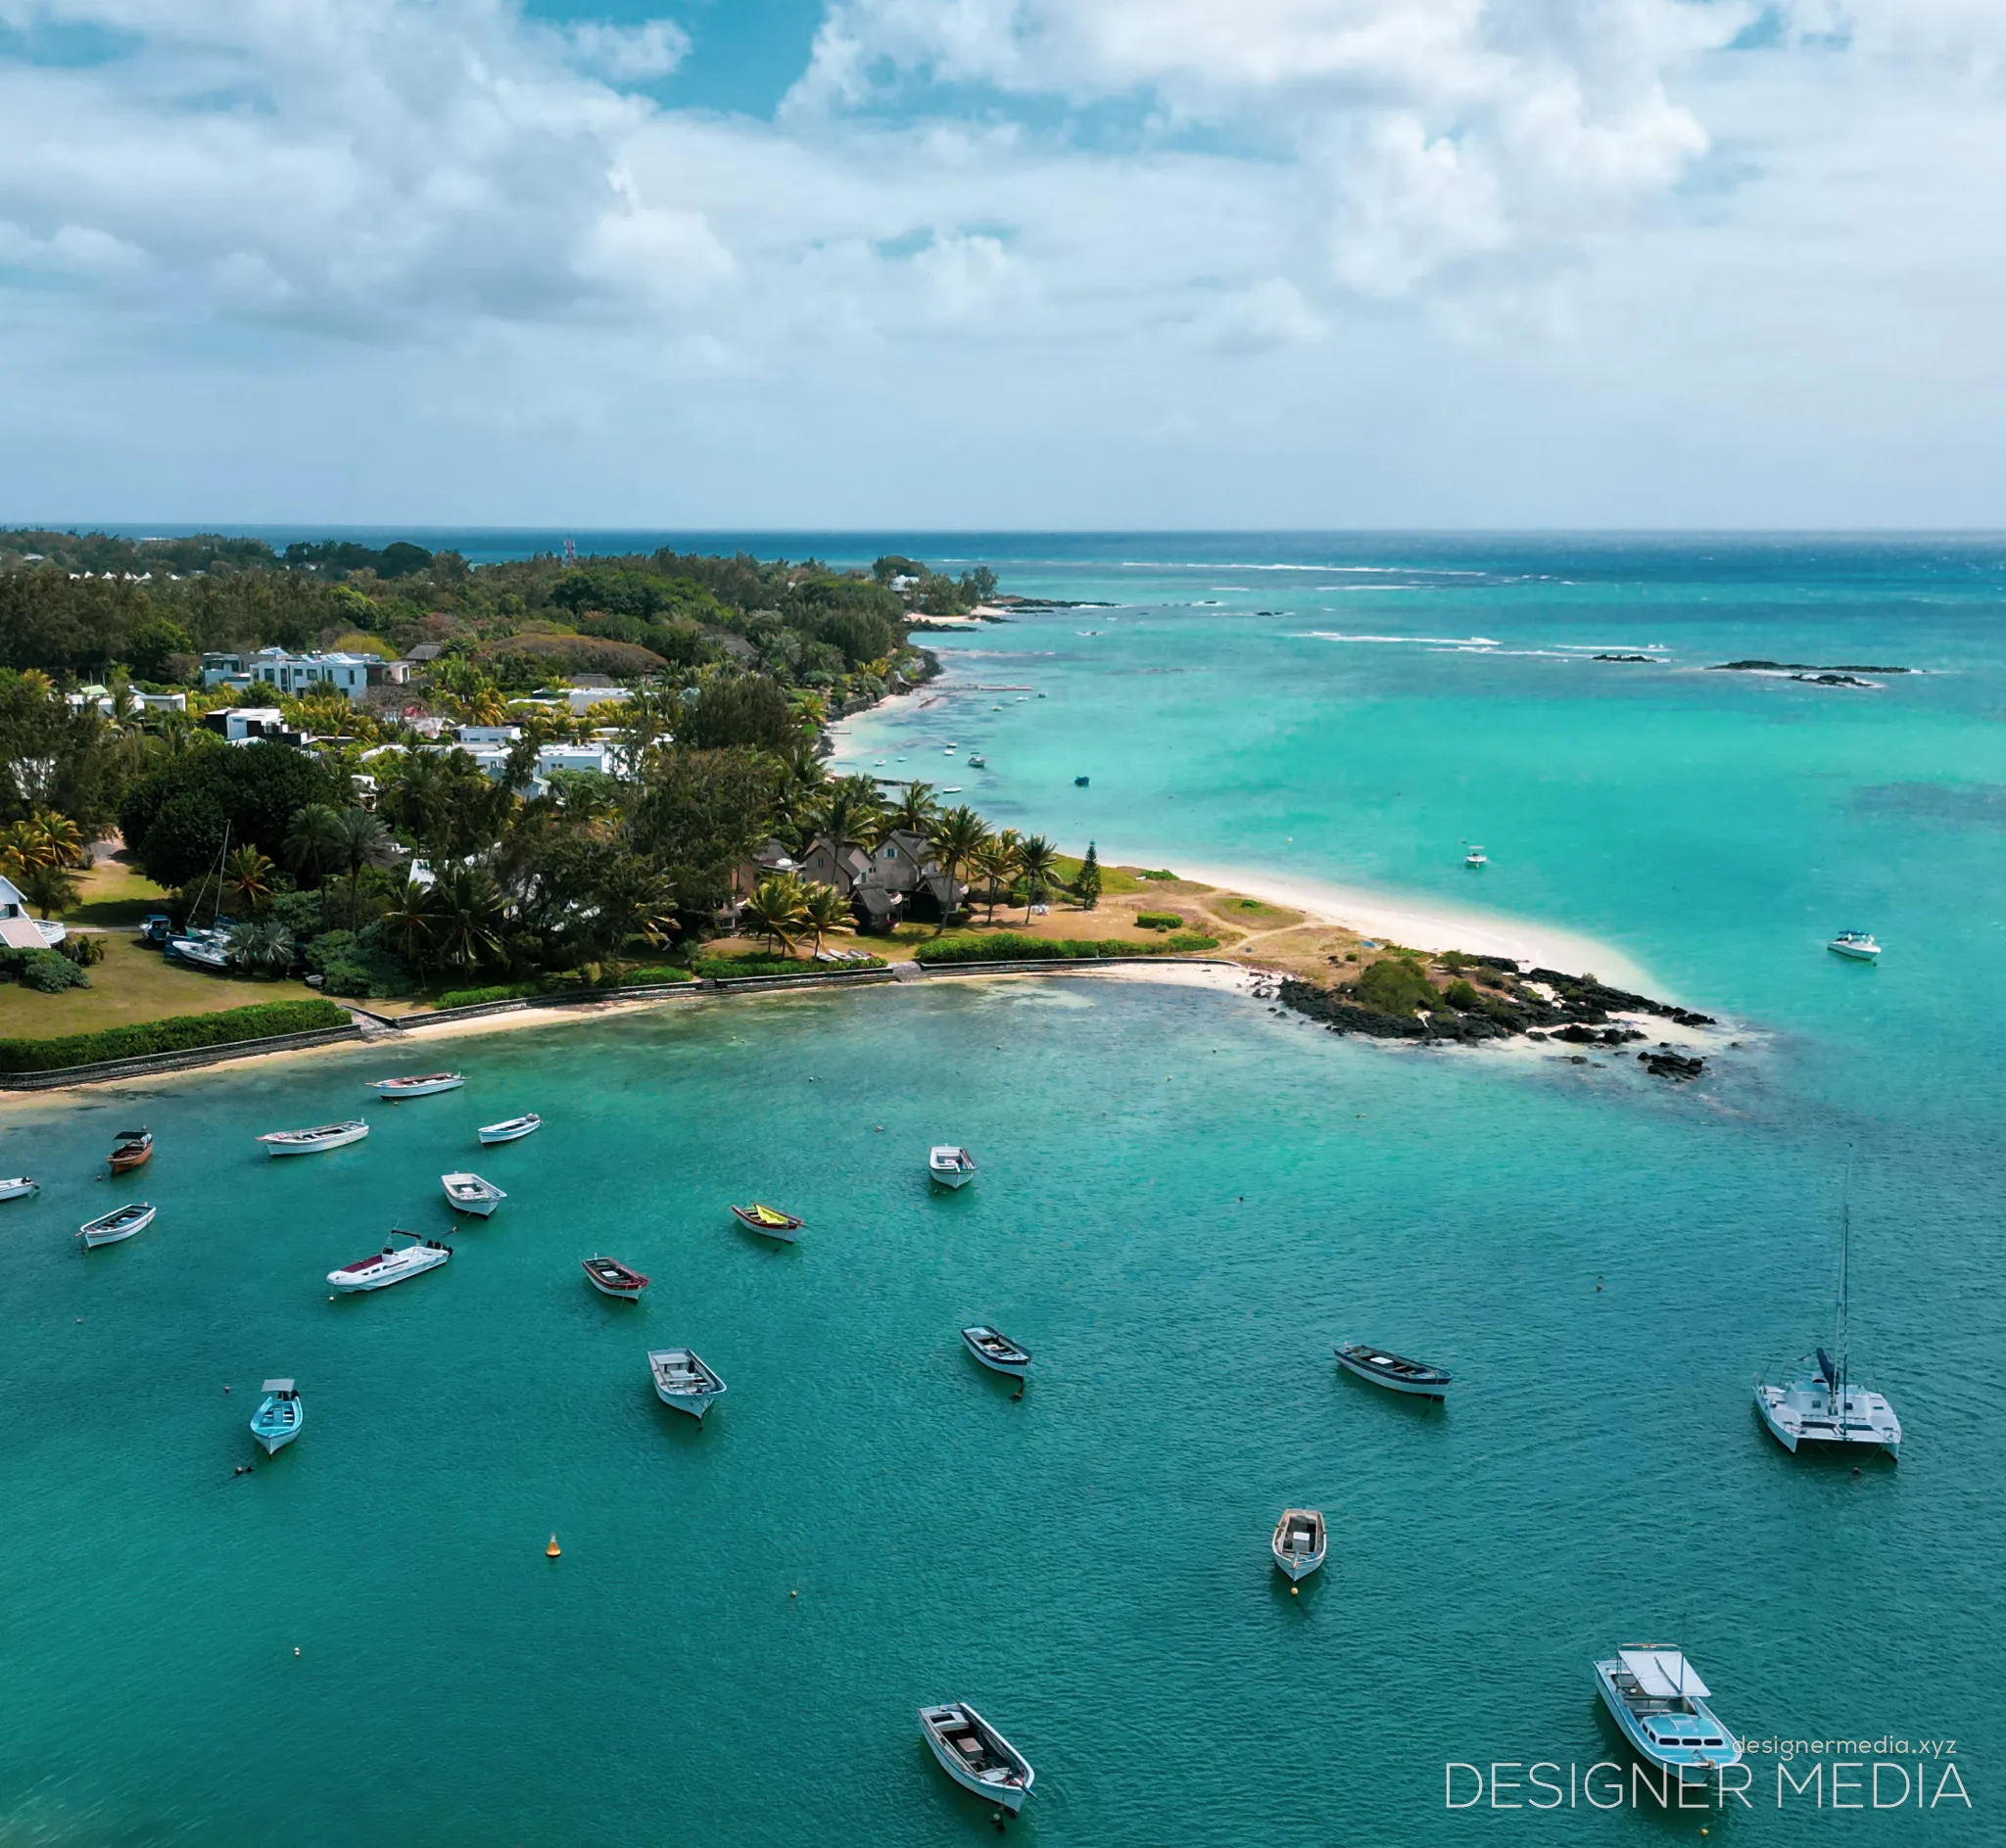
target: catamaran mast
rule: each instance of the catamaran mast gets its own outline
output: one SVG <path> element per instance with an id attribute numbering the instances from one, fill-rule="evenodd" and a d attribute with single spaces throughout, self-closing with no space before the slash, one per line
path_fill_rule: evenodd
<path id="1" fill-rule="evenodd" d="M 1841 1443 L 1848 1441 L 1846 1406 L 1848 1260 L 1849 1235 L 1849 1204 L 1852 1156 L 1849 1147 L 1842 1197 L 1840 1245 L 1834 1353 L 1836 1381 L 1833 1389 L 1835 1398 L 1834 1415 Z"/>

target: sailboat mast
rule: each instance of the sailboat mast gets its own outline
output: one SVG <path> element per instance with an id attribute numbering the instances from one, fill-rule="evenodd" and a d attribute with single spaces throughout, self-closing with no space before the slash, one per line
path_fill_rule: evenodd
<path id="1" fill-rule="evenodd" d="M 1849 1207 L 1852 1159 L 1849 1147 L 1841 1208 L 1841 1231 L 1834 1353 L 1837 1378 L 1835 1390 L 1837 1401 L 1833 1413 L 1842 1441 L 1846 1438 L 1847 1309 L 1848 1305 Z"/>

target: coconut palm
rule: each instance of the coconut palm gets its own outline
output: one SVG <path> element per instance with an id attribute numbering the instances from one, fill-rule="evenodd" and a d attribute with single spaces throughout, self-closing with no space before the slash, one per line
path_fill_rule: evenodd
<path id="1" fill-rule="evenodd" d="M 951 879 L 959 879 L 962 870 L 970 865 L 973 858 L 991 838 L 990 830 L 980 816 L 969 806 L 961 805 L 940 815 L 932 823 L 930 839 Z"/>
<path id="2" fill-rule="evenodd" d="M 1056 845 L 1044 836 L 1031 835 L 1017 843 L 1015 858 L 1018 877 L 1023 881 L 1027 924 L 1032 906 L 1047 902 L 1052 888 L 1058 882 Z"/>
<path id="3" fill-rule="evenodd" d="M 222 892 L 255 917 L 266 908 L 272 896 L 272 878 L 276 870 L 270 859 L 255 846 L 246 844 L 233 851 L 223 863 L 221 884 Z"/>
<path id="4" fill-rule="evenodd" d="M 284 844 L 284 851 L 288 866 L 298 875 L 318 880 L 340 865 L 342 814 L 328 803 L 310 803 L 302 807 L 294 817 Z"/>
<path id="5" fill-rule="evenodd" d="M 832 783 L 813 817 L 817 831 L 829 840 L 838 858 L 845 846 L 871 844 L 876 838 L 884 818 L 875 783 L 865 777 L 848 777 Z"/>
<path id="6" fill-rule="evenodd" d="M 887 812 L 886 820 L 890 826 L 924 835 L 928 834 L 938 814 L 938 805 L 934 797 L 933 785 L 919 780 L 906 784 Z"/>
<path id="7" fill-rule="evenodd" d="M 1018 870 L 1017 854 L 1014 844 L 997 835 L 979 846 L 971 856 L 971 870 L 980 877 L 987 910 L 986 922 L 993 923 L 996 906 L 1008 892 Z"/>
<path id="8" fill-rule="evenodd" d="M 357 807 L 337 816 L 332 835 L 335 863 L 349 874 L 349 916 L 352 928 L 356 918 L 359 878 L 365 867 L 391 865 L 397 856 L 397 845 L 387 826 L 375 815 Z"/>
<path id="9" fill-rule="evenodd" d="M 435 938 L 434 916 L 428 902 L 430 887 L 413 884 L 407 877 L 397 887 L 388 910 L 380 921 L 385 943 L 406 961 L 421 969 L 429 962 Z"/>
<path id="10" fill-rule="evenodd" d="M 754 935 L 773 944 L 782 953 L 791 953 L 795 933 L 809 925 L 807 893 L 801 880 L 794 875 L 776 875 L 760 881 L 743 906 L 741 917 Z"/>
<path id="11" fill-rule="evenodd" d="M 423 908 L 431 922 L 433 942 L 440 960 L 454 968 L 467 971 L 500 955 L 503 901 L 491 877 L 478 869 L 454 868 L 446 873 L 426 893 Z"/>
<path id="12" fill-rule="evenodd" d="M 73 868 L 85 865 L 84 845 L 80 829 L 69 817 L 53 811 L 37 811 L 31 815 L 25 825 L 39 841 L 43 862 L 53 867 Z"/>
<path id="13" fill-rule="evenodd" d="M 295 941 L 290 928 L 275 923 L 249 922 L 236 926 L 228 939 L 227 954 L 233 967 L 250 971 L 262 971 L 282 975 L 291 968 L 295 954 Z"/>
<path id="14" fill-rule="evenodd" d="M 851 917 L 849 904 L 834 886 L 819 881 L 806 884 L 802 913 L 803 921 L 814 933 L 814 950 L 819 953 L 829 932 L 849 922 Z"/>

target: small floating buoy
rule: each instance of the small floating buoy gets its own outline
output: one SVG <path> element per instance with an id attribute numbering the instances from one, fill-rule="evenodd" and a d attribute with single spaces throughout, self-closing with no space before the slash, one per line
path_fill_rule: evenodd
<path id="1" fill-rule="evenodd" d="M 789 1594 L 790 1598 L 797 1598 L 799 1594 L 797 1589 L 790 1589 Z"/>
<path id="2" fill-rule="evenodd" d="M 226 1396 L 230 1394 L 232 1389 L 229 1385 L 225 1385 L 222 1391 Z"/>
<path id="3" fill-rule="evenodd" d="M 554 1559 L 560 1556 L 561 1552 L 554 1531 L 550 1536 L 549 1543 L 546 1549 L 546 1556 Z"/>
<path id="4" fill-rule="evenodd" d="M 296 1645 L 293 1650 L 293 1654 L 298 1659 L 301 1655 L 301 1649 Z"/>
<path id="5" fill-rule="evenodd" d="M 1291 1595 L 1295 1596 L 1299 1595 L 1300 1587 L 1292 1584 L 1290 1587 Z"/>

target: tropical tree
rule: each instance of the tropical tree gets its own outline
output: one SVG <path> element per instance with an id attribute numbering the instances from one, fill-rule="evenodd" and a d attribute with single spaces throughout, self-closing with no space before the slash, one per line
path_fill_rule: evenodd
<path id="1" fill-rule="evenodd" d="M 80 881 L 70 869 L 60 864 L 44 863 L 26 867 L 17 874 L 10 875 L 24 896 L 46 919 L 74 905 L 80 893 Z"/>
<path id="2" fill-rule="evenodd" d="M 1102 876 L 1095 843 L 1090 841 L 1079 871 L 1073 883 L 1074 894 L 1082 909 L 1089 911 L 1096 909 L 1102 893 Z"/>
<path id="3" fill-rule="evenodd" d="M 1047 837 L 1032 835 L 1018 842 L 1015 855 L 1017 875 L 1023 883 L 1027 923 L 1033 906 L 1046 903 L 1057 878 L 1057 848 Z"/>
<path id="4" fill-rule="evenodd" d="M 352 928 L 357 915 L 358 893 L 361 873 L 370 866 L 389 866 L 397 858 L 397 843 L 385 824 L 375 815 L 357 807 L 337 815 L 331 836 L 335 864 L 347 871 L 349 877 L 349 916 Z"/>
<path id="5" fill-rule="evenodd" d="M 849 904 L 834 886 L 820 881 L 812 881 L 806 885 L 802 911 L 803 922 L 813 931 L 815 952 L 821 952 L 828 933 L 849 922 L 851 917 Z"/>
<path id="6" fill-rule="evenodd" d="M 675 886 L 649 862 L 631 852 L 614 847 L 588 889 L 591 915 L 586 933 L 592 946 L 599 951 L 598 960 L 618 970 L 626 944 L 637 935 L 654 947 L 671 941 L 678 922 Z"/>
<path id="7" fill-rule="evenodd" d="M 971 867 L 981 878 L 987 911 L 986 922 L 993 923 L 996 906 L 1009 891 L 1018 870 L 1016 845 L 999 835 L 983 843 L 971 855 Z"/>
<path id="8" fill-rule="evenodd" d="M 969 806 L 963 805 L 940 814 L 932 825 L 930 839 L 951 879 L 958 879 L 973 858 L 991 838 L 990 830 L 980 816 Z"/>
<path id="9" fill-rule="evenodd" d="M 794 875 L 783 874 L 761 880 L 743 906 L 741 917 L 754 935 L 773 944 L 782 953 L 791 953 L 795 933 L 809 925 L 806 891 L 801 880 Z"/>
<path id="10" fill-rule="evenodd" d="M 939 812 L 932 784 L 917 780 L 906 785 L 887 811 L 886 820 L 890 826 L 924 835 L 928 834 Z"/>
<path id="11" fill-rule="evenodd" d="M 228 939 L 227 954 L 232 967 L 283 975 L 291 967 L 295 954 L 295 940 L 292 932 L 284 924 L 253 921 L 237 925 Z"/>
<path id="12" fill-rule="evenodd" d="M 66 815 L 50 810 L 38 810 L 31 814 L 24 825 L 33 839 L 38 842 L 40 855 L 46 865 L 62 868 L 77 868 L 84 865 L 86 859 L 82 834 L 75 822 Z"/>
<path id="13" fill-rule="evenodd" d="M 329 803 L 317 802 L 305 805 L 294 817 L 284 844 L 285 861 L 295 874 L 317 881 L 341 864 L 342 813 Z"/>
<path id="14" fill-rule="evenodd" d="M 429 964 L 435 943 L 435 914 L 429 903 L 431 887 L 415 884 L 407 877 L 401 881 L 392 896 L 390 905 L 380 922 L 385 944 L 406 960 L 421 970 Z"/>
<path id="15" fill-rule="evenodd" d="M 866 777 L 847 777 L 831 783 L 814 816 L 815 829 L 830 841 L 838 857 L 845 846 L 872 844 L 884 820 L 876 785 Z"/>
<path id="16" fill-rule="evenodd" d="M 479 869 L 454 868 L 437 879 L 424 896 L 423 911 L 431 923 L 432 944 L 440 961 L 451 967 L 466 971 L 500 956 L 503 909 L 502 895 L 489 875 Z"/>
<path id="17" fill-rule="evenodd" d="M 272 861 L 255 846 L 246 844 L 230 853 L 223 864 L 221 885 L 223 894 L 255 916 L 267 908 L 273 893 L 272 880 L 275 871 Z"/>

